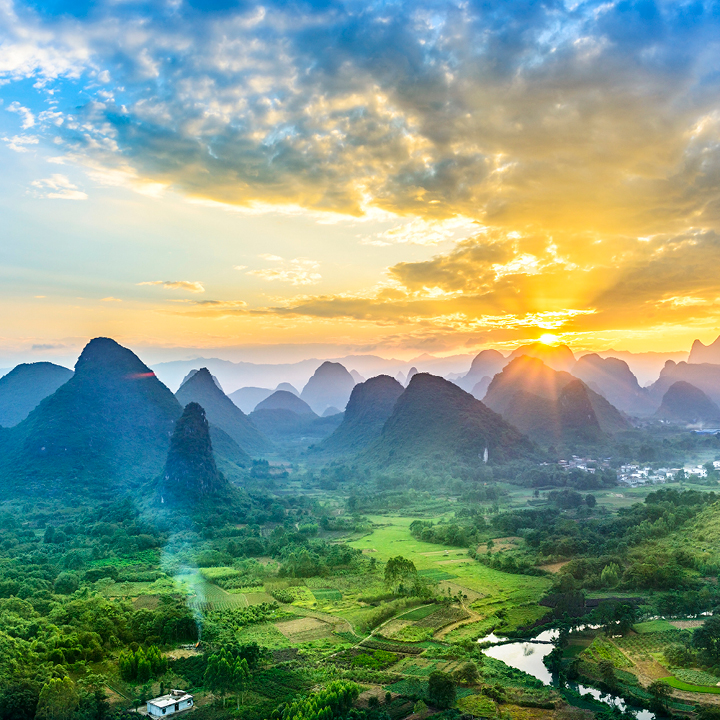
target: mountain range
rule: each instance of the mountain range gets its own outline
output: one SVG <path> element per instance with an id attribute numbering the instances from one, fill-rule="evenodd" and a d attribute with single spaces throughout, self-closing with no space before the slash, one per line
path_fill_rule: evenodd
<path id="1" fill-rule="evenodd" d="M 418 373 L 411 380 L 408 386 L 398 399 L 378 438 L 359 454 L 359 461 L 377 469 L 401 471 L 411 468 L 429 471 L 445 471 L 456 466 L 479 468 L 484 464 L 485 451 L 490 462 L 499 463 L 515 459 L 532 457 L 536 451 L 531 441 L 485 405 L 450 381 L 425 373 Z"/>
<path id="2" fill-rule="evenodd" d="M 539 443 L 595 443 L 610 435 L 630 429 L 630 425 L 623 415 L 604 398 L 568 372 L 553 370 L 536 357 L 520 356 L 511 361 L 491 382 L 484 400 L 489 407 L 499 413 L 507 421 Z"/>
<path id="3" fill-rule="evenodd" d="M 672 422 L 710 424 L 717 426 L 720 422 L 720 408 L 701 390 L 687 382 L 677 381 L 670 386 L 664 395 L 660 406 L 655 414 L 657 418 Z"/>

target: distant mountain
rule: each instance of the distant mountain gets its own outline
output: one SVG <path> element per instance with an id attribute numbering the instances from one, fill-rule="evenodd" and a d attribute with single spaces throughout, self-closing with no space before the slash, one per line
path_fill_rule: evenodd
<path id="1" fill-rule="evenodd" d="M 693 343 L 688 359 L 688 363 L 695 364 L 701 364 L 705 363 L 714 364 L 720 364 L 720 336 L 709 345 L 704 345 L 701 341 L 696 339 Z"/>
<path id="2" fill-rule="evenodd" d="M 451 382 L 437 376 L 421 373 L 412 378 L 411 382 L 396 402 L 379 438 L 368 446 L 359 456 L 360 461 L 378 468 L 402 471 L 412 468 L 433 472 L 460 465 L 478 468 L 482 466 L 484 453 L 487 448 L 489 463 L 498 463 L 534 455 L 535 449 L 530 440 L 482 403 Z"/>
<path id="3" fill-rule="evenodd" d="M 492 380 L 484 400 L 487 405 L 532 438 L 541 443 L 597 443 L 615 433 L 630 429 L 630 425 L 620 412 L 604 398 L 590 389 L 580 380 L 565 372 L 553 370 L 536 358 L 524 356 L 513 360 Z"/>
<path id="4" fill-rule="evenodd" d="M 171 439 L 161 483 L 161 493 L 163 501 L 171 498 L 176 501 L 195 500 L 224 488 L 228 484 L 218 470 L 214 457 L 208 422 L 203 408 L 197 402 L 190 402 L 185 408 L 182 415 L 177 421 Z"/>
<path id="5" fill-rule="evenodd" d="M 645 389 L 641 388 L 636 378 L 625 361 L 612 357 L 603 358 L 594 353 L 583 356 L 579 359 L 572 370 L 572 374 L 582 380 L 592 389 L 605 397 L 612 405 L 629 414 L 636 415 L 650 415 L 657 406 L 653 403 Z"/>
<path id="6" fill-rule="evenodd" d="M 405 386 L 407 383 L 407 378 L 405 374 L 401 371 L 398 371 L 396 375 L 395 376 L 395 380 L 399 382 L 401 385 Z"/>
<path id="7" fill-rule="evenodd" d="M 348 402 L 342 422 L 332 435 L 325 440 L 319 448 L 323 452 L 342 454 L 355 454 L 381 436 L 384 424 L 391 415 L 396 402 L 404 391 L 403 386 L 396 380 L 386 375 L 379 375 L 355 386 Z"/>
<path id="8" fill-rule="evenodd" d="M 271 445 L 267 438 L 262 436 L 244 413 L 225 394 L 211 375 L 207 368 L 201 368 L 187 379 L 176 393 L 176 397 L 183 407 L 193 402 L 197 403 L 203 408 L 209 422 L 221 429 L 235 441 L 242 450 L 252 456 L 258 456 L 271 450 Z"/>
<path id="9" fill-rule="evenodd" d="M 73 371 L 46 361 L 19 365 L 7 374 L 0 378 L 0 426 L 11 427 L 16 425 L 26 418 L 33 409 L 45 398 L 51 395 L 73 376 Z"/>
<path id="10" fill-rule="evenodd" d="M 331 416 L 340 414 L 344 411 L 342 411 L 337 408 L 333 406 L 328 406 L 330 407 L 326 408 L 321 417 L 331 417 Z"/>
<path id="11" fill-rule="evenodd" d="M 507 361 L 504 355 L 493 349 L 487 349 L 480 352 L 473 360 L 470 369 L 467 374 L 455 381 L 457 385 L 468 392 L 472 392 L 475 397 L 474 387 L 486 377 L 492 377 L 502 370 Z"/>
<path id="12" fill-rule="evenodd" d="M 301 398 L 318 414 L 322 414 L 327 407 L 333 406 L 344 409 L 354 386 L 355 382 L 351 375 L 342 364 L 330 362 L 324 362 L 315 372 L 301 392 Z"/>
<path id="13" fill-rule="evenodd" d="M 247 414 L 253 411 L 257 404 L 269 396 L 273 393 L 272 389 L 252 387 L 243 387 L 228 395 L 232 402 L 241 410 Z"/>
<path id="14" fill-rule="evenodd" d="M 342 413 L 327 417 L 319 417 L 315 414 L 300 414 L 287 409 L 278 408 L 274 409 L 259 409 L 252 412 L 249 417 L 259 430 L 285 451 L 304 450 L 310 445 L 320 442 L 330 435 L 342 421 L 343 417 Z"/>
<path id="15" fill-rule="evenodd" d="M 300 396 L 300 392 L 291 384 L 287 382 L 280 382 L 275 389 L 277 391 L 285 391 L 290 392 L 298 397 Z"/>
<path id="16" fill-rule="evenodd" d="M 554 370 L 570 372 L 575 364 L 575 359 L 574 355 L 568 346 L 563 344 L 557 345 L 549 345 L 539 342 L 519 347 L 511 353 L 508 359 L 510 361 L 516 358 L 524 356 L 537 358 L 543 361 L 543 363 Z"/>
<path id="17" fill-rule="evenodd" d="M 363 382 L 367 379 L 355 370 L 353 369 L 349 371 L 355 383 L 361 383 Z"/>
<path id="18" fill-rule="evenodd" d="M 660 407 L 655 414 L 657 418 L 669 421 L 685 423 L 720 424 L 720 408 L 702 391 L 689 383 L 679 380 L 669 387 L 664 396 Z"/>
<path id="19" fill-rule="evenodd" d="M 288 410 L 300 415 L 309 415 L 317 418 L 317 415 L 305 401 L 290 392 L 282 390 L 278 390 L 262 401 L 257 406 L 255 410 L 259 411 L 266 410 Z"/>
<path id="20" fill-rule="evenodd" d="M 490 384 L 492 380 L 492 376 L 487 375 L 481 378 L 472 388 L 470 392 L 475 398 L 482 401 L 486 394 Z"/>
<path id="21" fill-rule="evenodd" d="M 413 377 L 417 374 L 418 374 L 418 369 L 414 366 L 413 365 L 408 372 L 404 382 L 402 385 L 407 386 Z"/>
<path id="22" fill-rule="evenodd" d="M 200 371 L 197 369 L 193 369 L 186 375 L 181 384 L 180 387 L 181 388 L 193 377 Z M 218 379 L 215 375 L 211 375 L 213 381 L 218 388 L 222 391 L 222 387 Z"/>
<path id="23" fill-rule="evenodd" d="M 136 484 L 159 475 L 165 462 L 170 438 L 183 409 L 172 393 L 136 355 L 109 338 L 97 338 L 90 341 L 78 359 L 73 377 L 47 398 L 16 427 L 3 432 L 0 442 L 0 474 L 19 490 L 38 492 L 50 489 L 77 491 L 105 492 L 121 484 Z M 235 442 L 214 427 L 232 465 L 241 453 Z"/>
<path id="24" fill-rule="evenodd" d="M 655 383 L 648 388 L 648 393 L 652 401 L 659 407 L 665 394 L 671 385 L 679 381 L 684 381 L 703 391 L 714 403 L 720 405 L 720 364 L 703 363 L 699 364 L 692 364 L 685 362 L 674 363 L 674 361 L 668 360 Z"/>

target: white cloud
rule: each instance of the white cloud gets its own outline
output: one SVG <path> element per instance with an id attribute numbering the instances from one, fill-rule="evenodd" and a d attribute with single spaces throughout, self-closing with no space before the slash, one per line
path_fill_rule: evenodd
<path id="1" fill-rule="evenodd" d="M 6 143 L 8 148 L 16 152 L 24 153 L 28 151 L 27 145 L 34 145 L 39 143 L 39 139 L 37 136 L 29 135 L 16 135 L 10 138 L 4 137 L 1 139 Z"/>
<path id="2" fill-rule="evenodd" d="M 280 263 L 279 267 L 255 270 L 250 271 L 246 274 L 258 277 L 264 280 L 286 282 L 296 286 L 317 284 L 323 277 L 317 272 L 321 264 L 316 261 L 303 258 L 286 260 L 278 256 L 265 254 L 260 257 L 266 261 Z"/>
<path id="3" fill-rule="evenodd" d="M 183 290 L 194 293 L 202 293 L 206 291 L 201 281 L 169 280 L 165 281 L 159 280 L 156 281 L 145 281 L 136 284 L 139 285 L 156 285 L 161 286 L 165 289 Z"/>
<path id="4" fill-rule="evenodd" d="M 10 112 L 16 113 L 20 116 L 23 130 L 35 126 L 35 117 L 32 112 L 28 108 L 21 105 L 16 101 L 10 104 L 7 109 Z"/>
<path id="5" fill-rule="evenodd" d="M 31 185 L 41 191 L 40 197 L 51 199 L 80 200 L 86 200 L 88 197 L 86 193 L 78 189 L 65 175 L 58 174 L 54 174 L 49 178 L 32 181 Z"/>

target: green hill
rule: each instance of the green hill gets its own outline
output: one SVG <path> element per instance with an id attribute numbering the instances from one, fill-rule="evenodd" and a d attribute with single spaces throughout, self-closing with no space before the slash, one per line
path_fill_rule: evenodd
<path id="1" fill-rule="evenodd" d="M 7 427 L 12 427 L 23 421 L 36 406 L 45 398 L 51 395 L 72 377 L 73 372 L 67 368 L 47 362 L 37 362 L 39 363 L 21 364 L 0 379 L 0 426 Z"/>
<path id="2" fill-rule="evenodd" d="M 663 397 L 660 407 L 655 413 L 655 417 L 673 422 L 684 423 L 710 423 L 715 424 L 720 423 L 720 408 L 700 389 L 687 382 L 679 381 L 669 387 Z"/>
<path id="3" fill-rule="evenodd" d="M 0 477 L 7 490 L 33 492 L 75 490 L 104 492 L 119 485 L 137 484 L 159 475 L 164 465 L 170 438 L 183 409 L 172 393 L 136 355 L 109 338 L 95 338 L 86 346 L 77 362 L 73 377 L 39 405 L 22 423 L 0 435 Z M 219 444 L 224 444 L 229 463 L 235 465 L 240 456 L 236 443 L 218 430 Z"/>
<path id="4" fill-rule="evenodd" d="M 379 438 L 368 446 L 359 456 L 360 461 L 376 468 L 399 470 L 419 468 L 435 471 L 448 469 L 453 466 L 480 467 L 487 448 L 489 463 L 500 463 L 515 459 L 534 456 L 535 449 L 531 441 L 481 402 L 454 384 L 442 378 L 425 373 L 417 373 L 395 404 L 392 413 L 386 422 Z"/>
<path id="5" fill-rule="evenodd" d="M 172 435 L 160 487 L 160 491 L 162 498 L 177 501 L 195 500 L 224 488 L 228 483 L 218 470 L 213 452 L 213 446 L 205 411 L 197 402 L 191 402 L 185 408 L 182 415 L 178 420 Z"/>
<path id="6" fill-rule="evenodd" d="M 268 439 L 261 434 L 248 418 L 230 399 L 215 382 L 207 368 L 201 368 L 184 382 L 178 390 L 175 395 L 181 405 L 185 406 L 192 402 L 198 403 L 205 411 L 207 419 L 212 425 L 221 429 L 235 441 L 244 451 L 253 456 L 258 456 L 271 450 L 272 446 Z"/>
<path id="7" fill-rule="evenodd" d="M 397 401 L 404 391 L 403 386 L 395 379 L 386 375 L 379 375 L 355 386 L 350 396 L 342 422 L 335 432 L 322 443 L 319 450 L 323 452 L 338 454 L 355 454 L 380 437 L 384 424 L 390 416 Z"/>

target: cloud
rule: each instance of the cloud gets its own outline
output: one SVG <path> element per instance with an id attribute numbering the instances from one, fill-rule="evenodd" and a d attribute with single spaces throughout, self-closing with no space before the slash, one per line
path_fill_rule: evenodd
<path id="1" fill-rule="evenodd" d="M 5 35 L 0 46 L 0 80 L 11 109 L 34 134 L 3 138 L 15 152 L 52 139 L 65 162 L 83 166 L 94 182 L 131 188 L 149 195 L 174 191 L 201 205 L 259 213 L 273 210 L 319 218 L 373 219 L 373 230 L 357 233 L 355 241 L 372 246 L 406 246 L 405 260 L 391 264 L 378 286 L 353 293 L 296 297 L 268 308 L 214 307 L 219 311 L 352 319 L 407 328 L 434 342 L 443 332 L 476 333 L 485 324 L 493 338 L 535 324 L 573 335 L 707 323 L 720 316 L 720 289 L 713 272 L 719 261 L 720 191 L 719 16 L 710 3 L 507 2 L 321 3 L 213 3 L 214 11 L 203 11 L 200 3 L 116 3 L 102 0 L 83 13 L 32 11 L 22 3 L 0 7 Z M 266 256 L 262 268 L 237 267 L 252 277 L 306 288 L 322 281 L 319 261 Z M 48 197 L 85 197 L 83 192 L 52 178 L 32 183 Z M 441 246 L 432 258 L 410 246 Z M 174 282 L 152 281 L 160 286 L 203 292 Z"/>
<path id="2" fill-rule="evenodd" d="M 32 181 L 31 185 L 41 191 L 39 194 L 40 197 L 51 199 L 76 200 L 87 200 L 89 195 L 78 189 L 65 175 L 59 174 L 54 174 L 49 178 Z"/>
<path id="3" fill-rule="evenodd" d="M 158 281 L 145 281 L 136 284 L 140 286 L 147 285 L 156 285 L 161 286 L 165 289 L 182 290 L 194 293 L 202 293 L 206 291 L 201 281 L 174 280 Z"/>
<path id="4" fill-rule="evenodd" d="M 22 129 L 27 129 L 35 125 L 35 117 L 31 111 L 26 107 L 22 106 L 19 102 L 15 101 L 8 106 L 7 110 L 10 112 L 16 113 L 20 116 Z"/>
<path id="5" fill-rule="evenodd" d="M 103 302 L 122 302 L 122 300 L 111 296 L 100 299 L 102 303 Z"/>
<path id="6" fill-rule="evenodd" d="M 255 276 L 264 280 L 286 282 L 296 286 L 317 284 L 323 277 L 317 271 L 320 266 L 319 262 L 303 258 L 298 258 L 290 260 L 285 260 L 281 257 L 273 255 L 261 255 L 260 257 L 270 262 L 279 263 L 279 267 L 247 271 L 247 275 Z"/>
<path id="7" fill-rule="evenodd" d="M 16 135 L 10 138 L 4 137 L 1 139 L 6 143 L 8 148 L 16 152 L 23 153 L 28 151 L 27 145 L 35 145 L 39 143 L 39 139 L 37 136 L 29 135 Z"/>
<path id="8" fill-rule="evenodd" d="M 67 346 L 60 344 L 34 344 L 31 346 L 31 350 L 36 351 L 42 351 L 58 349 L 61 349 Z"/>

